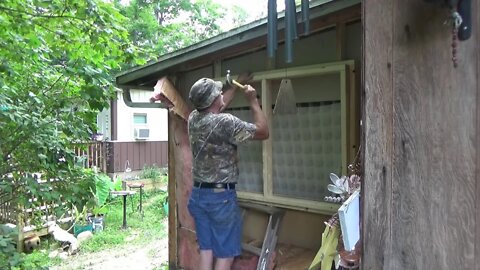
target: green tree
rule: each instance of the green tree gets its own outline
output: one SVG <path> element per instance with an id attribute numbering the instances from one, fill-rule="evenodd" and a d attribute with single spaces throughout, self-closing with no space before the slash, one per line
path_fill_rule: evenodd
<path id="1" fill-rule="evenodd" d="M 237 5 L 234 5 L 231 7 L 231 11 L 233 15 L 232 17 L 232 21 L 233 27 L 239 27 L 245 24 L 247 24 L 246 23 L 248 19 L 248 14 L 246 10 L 245 10 L 241 7 Z"/>
<path id="2" fill-rule="evenodd" d="M 195 1 L 189 0 L 131 0 L 128 5 L 124 6 L 117 0 L 115 4 L 121 11 L 121 13 L 130 19 L 126 25 L 130 38 L 134 44 L 142 48 L 142 52 L 146 57 L 153 58 L 157 57 L 166 53 L 174 51 L 221 33 L 220 20 L 225 16 L 225 12 L 222 6 L 209 0 L 199 0 Z"/>
<path id="3" fill-rule="evenodd" d="M 11 205 L 23 204 L 32 207 L 47 202 L 63 200 L 81 207 L 91 201 L 91 191 L 95 183 L 75 165 L 75 159 L 72 147 L 72 143 L 86 141 L 91 134 L 96 131 L 95 122 L 97 113 L 108 105 L 109 100 L 115 95 L 111 75 L 118 71 L 122 63 L 141 64 L 145 62 L 137 57 L 138 50 L 130 44 L 128 32 L 124 27 L 126 20 L 111 3 L 101 0 L 2 0 L 0 4 L 0 193 L 14 194 Z M 11 267 L 18 261 L 0 259 L 0 269 Z M 40 184 L 31 173 L 41 173 L 46 183 Z M 33 196 L 37 197 L 38 201 L 28 201 Z"/>

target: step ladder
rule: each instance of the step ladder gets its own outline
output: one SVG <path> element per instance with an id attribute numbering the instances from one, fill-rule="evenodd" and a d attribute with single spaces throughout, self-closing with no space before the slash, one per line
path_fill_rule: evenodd
<path id="1" fill-rule="evenodd" d="M 247 251 L 259 256 L 259 258 L 256 270 L 268 270 L 271 262 L 272 253 L 276 250 L 275 249 L 278 237 L 278 232 L 280 224 L 285 212 L 284 210 L 279 208 L 257 204 L 242 202 L 240 202 L 239 205 L 243 210 L 243 214 L 245 214 L 245 211 L 250 210 L 268 214 L 269 215 L 268 222 L 266 230 L 265 235 L 261 249 L 255 246 L 246 243 L 242 243 L 242 248 Z"/>

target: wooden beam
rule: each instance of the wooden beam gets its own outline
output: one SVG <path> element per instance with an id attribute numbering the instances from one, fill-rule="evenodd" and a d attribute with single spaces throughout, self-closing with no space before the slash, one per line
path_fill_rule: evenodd
<path id="1" fill-rule="evenodd" d="M 273 135 L 272 124 L 273 119 L 272 104 L 272 95 L 271 82 L 263 78 L 262 83 L 262 109 L 266 116 L 270 135 L 268 139 L 262 142 L 262 149 L 263 171 L 263 191 L 265 196 L 269 197 L 273 196 L 273 185 L 272 174 L 273 170 L 272 159 L 272 139 Z"/>
<path id="2" fill-rule="evenodd" d="M 239 200 L 252 203 L 259 203 L 271 206 L 275 206 L 290 209 L 322 214 L 329 215 L 335 214 L 340 205 L 336 204 L 318 201 L 307 200 L 290 198 L 285 197 L 275 196 L 267 198 L 261 194 L 252 193 L 248 192 L 243 192 L 239 191 L 237 192 Z"/>
<path id="3" fill-rule="evenodd" d="M 222 65 L 221 60 L 215 60 L 213 64 L 213 70 L 214 68 L 213 73 L 214 77 L 221 77 L 222 75 Z"/>
<path id="4" fill-rule="evenodd" d="M 288 77 L 291 78 L 305 77 L 318 75 L 331 74 L 338 73 L 345 70 L 345 65 L 354 65 L 354 60 L 345 60 L 347 61 L 342 61 L 326 63 L 297 67 L 293 67 L 288 69 Z M 269 80 L 283 78 L 285 75 L 285 69 L 278 69 L 266 71 L 253 73 L 253 77 L 252 81 L 255 82 L 265 80 Z M 223 80 L 219 76 L 218 78 L 214 78 L 214 80 Z M 238 75 L 232 74 L 235 78 Z"/>
<path id="5" fill-rule="evenodd" d="M 349 136 L 349 163 L 354 162 L 357 156 L 360 145 L 360 120 L 361 114 L 360 107 L 359 82 L 359 69 L 357 69 L 357 63 L 348 66 L 348 70 L 350 75 L 349 98 L 350 98 L 349 111 L 350 118 L 349 121 L 350 127 Z M 359 160 L 360 158 L 359 154 L 358 156 Z"/>
<path id="6" fill-rule="evenodd" d="M 340 85 L 341 107 L 341 143 L 342 175 L 347 175 L 348 157 L 348 148 L 349 142 L 348 144 L 349 130 L 350 125 L 349 122 L 349 117 L 348 113 L 349 99 L 347 89 L 348 82 L 349 78 L 346 73 L 347 72 L 345 67 L 344 70 L 340 71 Z"/>
<path id="7" fill-rule="evenodd" d="M 344 21 L 336 24 L 336 48 L 337 60 L 341 61 L 345 58 L 346 42 L 346 29 Z"/>
<path id="8" fill-rule="evenodd" d="M 169 269 L 175 269 L 178 265 L 178 228 L 177 203 L 176 183 L 175 164 L 175 159 L 174 152 L 175 154 L 174 132 L 175 132 L 172 118 L 172 114 L 169 113 L 168 118 L 168 186 L 168 201 L 169 205 L 168 228 L 168 243 Z"/>
<path id="9" fill-rule="evenodd" d="M 362 3 L 363 13 L 363 68 L 364 80 L 365 94 L 363 120 L 364 169 L 362 180 L 362 252 L 361 269 L 394 269 L 388 263 L 392 256 L 391 221 L 392 210 L 391 206 L 392 194 L 393 150 L 392 146 L 393 92 L 392 84 L 393 46 L 394 39 L 393 26 L 394 0 L 385 0 L 381 2 L 371 0 L 367 0 Z"/>
<path id="10" fill-rule="evenodd" d="M 476 193 L 475 214 L 475 252 L 474 254 L 476 259 L 480 258 L 480 194 L 480 130 L 480 66 L 480 54 L 477 47 L 476 60 L 476 71 L 477 85 L 476 89 L 477 93 L 476 102 L 477 113 L 476 134 L 477 134 L 475 144 L 476 142 L 476 173 L 475 177 L 476 183 L 476 188 L 475 195 Z M 473 39 L 476 37 L 475 43 L 480 45 L 480 29 L 478 26 L 480 23 L 480 5 L 479 1 L 472 1 L 472 25 L 476 26 L 471 38 Z"/>
<path id="11" fill-rule="evenodd" d="M 19 252 L 23 252 L 24 246 L 24 238 L 25 240 L 24 231 L 25 224 L 24 215 L 24 209 L 23 205 L 19 204 L 17 204 L 17 212 L 18 210 L 17 217 L 17 227 L 18 231 L 17 246 L 17 251 Z M 22 189 L 21 189 L 22 191 L 24 190 Z"/>

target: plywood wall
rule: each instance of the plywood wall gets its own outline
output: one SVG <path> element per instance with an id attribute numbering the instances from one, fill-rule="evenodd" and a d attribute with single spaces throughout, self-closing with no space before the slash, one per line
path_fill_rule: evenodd
<path id="1" fill-rule="evenodd" d="M 363 4 L 364 30 L 364 165 L 363 210 L 363 269 L 478 269 L 480 232 L 478 178 L 479 97 L 479 58 L 478 1 L 473 1 L 474 33 L 470 40 L 460 43 L 458 50 L 459 66 L 454 69 L 451 59 L 451 29 L 444 24 L 449 10 L 418 0 L 395 1 L 391 0 L 377 1 L 365 0 Z"/>

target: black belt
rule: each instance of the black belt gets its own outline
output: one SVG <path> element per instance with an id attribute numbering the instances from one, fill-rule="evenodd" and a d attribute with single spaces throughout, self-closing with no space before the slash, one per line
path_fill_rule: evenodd
<path id="1" fill-rule="evenodd" d="M 216 188 L 231 189 L 235 189 L 235 183 L 215 183 L 199 182 L 195 181 L 194 184 L 194 186 L 202 189 L 205 188 Z"/>

